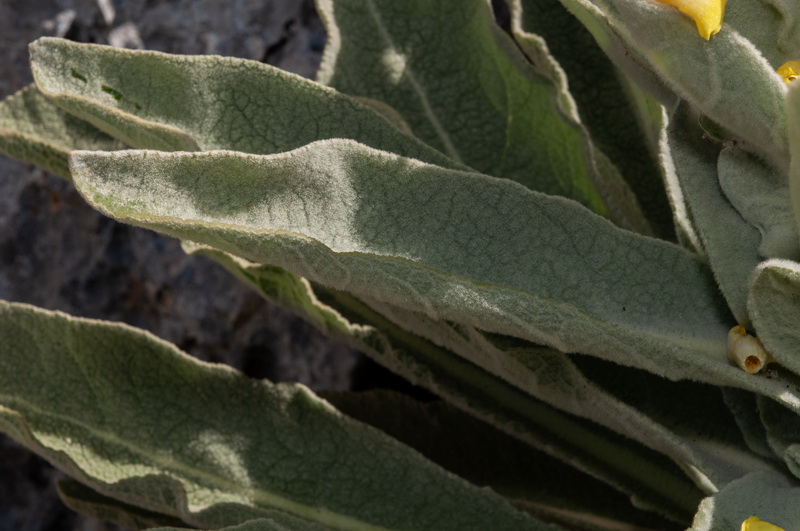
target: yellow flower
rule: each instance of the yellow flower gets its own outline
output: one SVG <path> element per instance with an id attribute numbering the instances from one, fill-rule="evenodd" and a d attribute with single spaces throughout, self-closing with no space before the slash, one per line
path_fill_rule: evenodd
<path id="1" fill-rule="evenodd" d="M 752 516 L 743 522 L 741 527 L 741 531 L 785 531 L 784 529 L 777 526 L 761 520 L 759 517 Z"/>
<path id="2" fill-rule="evenodd" d="M 778 68 L 776 72 L 783 77 L 784 81 L 788 84 L 796 79 L 800 76 L 800 61 L 789 61 L 784 64 Z"/>
<path id="3" fill-rule="evenodd" d="M 690 17 L 695 21 L 699 34 L 707 40 L 721 29 L 726 0 L 657 0 L 674 7 Z"/>

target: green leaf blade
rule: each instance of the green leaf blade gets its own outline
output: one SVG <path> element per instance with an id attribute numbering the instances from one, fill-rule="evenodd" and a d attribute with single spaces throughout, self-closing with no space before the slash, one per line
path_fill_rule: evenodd
<path id="1" fill-rule="evenodd" d="M 322 284 L 491 331 L 521 337 L 569 352 L 585 352 L 673 378 L 688 378 L 750 388 L 753 382 L 727 360 L 726 339 L 732 321 L 720 304 L 717 289 L 701 261 L 676 246 L 623 231 L 568 200 L 536 194 L 506 180 L 446 170 L 366 148 L 349 141 L 333 140 L 317 143 L 288 154 L 261 157 L 224 152 L 200 154 L 169 154 L 131 151 L 120 155 L 83 152 L 72 157 L 79 190 L 99 209 L 125 221 L 216 247 L 255 262 L 277 265 Z"/>
<path id="2" fill-rule="evenodd" d="M 784 170 L 788 165 L 787 119 L 784 107 L 785 85 L 775 71 L 779 65 L 771 65 L 753 44 L 727 21 L 720 32 L 707 41 L 698 36 L 693 21 L 671 6 L 649 0 L 562 0 L 563 4 L 586 25 L 606 52 L 620 67 L 667 103 L 674 101 L 667 92 L 679 95 L 693 107 L 731 131 L 779 169 Z M 751 24 L 751 16 L 736 17 L 737 26 Z M 758 22 L 763 25 L 765 18 L 759 15 Z M 774 34 L 781 32 L 776 24 Z M 664 86 L 670 88 L 665 94 Z"/>
<path id="3" fill-rule="evenodd" d="M 756 332 L 760 340 L 773 358 L 796 374 L 800 374 L 800 330 L 797 325 L 800 319 L 800 263 L 787 260 L 770 260 L 762 263 L 753 274 L 751 282 L 748 303 Z"/>
<path id="4" fill-rule="evenodd" d="M 325 138 L 351 138 L 378 148 L 448 167 L 463 167 L 413 137 L 402 132 L 383 117 L 354 99 L 300 77 L 258 62 L 213 56 L 183 56 L 74 43 L 60 39 L 42 38 L 31 45 L 32 69 L 39 89 L 60 106 L 135 147 L 174 151 L 229 149 L 250 153 L 267 154 L 285 151 Z M 79 71 L 86 81 L 73 77 L 72 70 Z M 122 95 L 118 98 L 108 91 L 109 87 Z"/>
<path id="5" fill-rule="evenodd" d="M 746 304 L 749 276 L 762 259 L 758 251 L 761 237 L 756 227 L 747 222 L 726 198 L 721 187 L 718 172 L 721 147 L 706 139 L 696 120 L 687 107 L 682 105 L 675 110 L 662 140 L 662 148 L 668 172 L 674 174 L 674 181 L 679 188 L 716 280 L 738 324 L 748 326 L 750 322 Z"/>
<path id="6" fill-rule="evenodd" d="M 574 98 L 580 118 L 590 133 L 593 141 L 614 163 L 637 197 L 647 218 L 658 236 L 668 239 L 674 238 L 673 221 L 656 158 L 657 131 L 649 129 L 642 116 L 655 112 L 660 116 L 660 106 L 631 81 L 626 79 L 602 51 L 586 28 L 556 0 L 542 0 L 532 1 L 516 0 L 511 3 L 513 35 L 516 41 L 540 69 L 550 61 L 544 56 L 551 55 L 558 63 L 558 70 L 563 69 L 570 97 Z M 553 77 L 557 81 L 560 76 L 557 72 Z"/>
<path id="7" fill-rule="evenodd" d="M 31 85 L 0 102 L 0 150 L 12 157 L 26 162 L 36 164 L 60 177 L 69 178 L 68 160 L 69 152 L 73 150 L 93 150 L 112 151 L 126 148 L 124 144 L 105 134 L 90 124 L 67 113 L 48 100 L 35 86 Z"/>
<path id="8" fill-rule="evenodd" d="M 496 25 L 487 1 L 466 0 L 454 11 L 444 2 L 403 3 L 375 0 L 363 3 L 346 0 L 319 1 L 319 8 L 331 36 L 318 77 L 321 82 L 353 95 L 382 100 L 398 110 L 419 138 L 482 173 L 511 179 L 537 191 L 569 197 L 633 230 L 649 232 L 635 198 L 614 166 L 594 146 L 568 103 L 564 89 L 549 78 L 552 72 L 534 69 L 510 38 Z M 431 46 L 436 46 L 437 54 L 427 53 Z"/>
<path id="9" fill-rule="evenodd" d="M 0 422 L 4 430 L 101 494 L 159 513 L 176 516 L 193 526 L 212 527 L 237 524 L 258 517 L 279 518 L 282 514 L 336 528 L 393 529 L 443 528 L 461 529 L 485 519 L 481 526 L 499 526 L 511 529 L 548 529 L 513 509 L 499 496 L 475 487 L 445 472 L 395 441 L 345 417 L 300 385 L 250 380 L 228 368 L 196 361 L 167 344 L 131 327 L 74 318 L 20 304 L 1 303 Z M 253 411 L 260 412 L 258 423 L 253 421 Z"/>

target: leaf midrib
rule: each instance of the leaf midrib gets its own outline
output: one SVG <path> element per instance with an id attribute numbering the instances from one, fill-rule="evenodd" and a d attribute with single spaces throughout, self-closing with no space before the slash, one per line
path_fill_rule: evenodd
<path id="1" fill-rule="evenodd" d="M 450 136 L 438 118 L 431 105 L 425 90 L 417 78 L 411 65 L 408 62 L 404 67 L 404 73 L 411 87 L 416 94 L 423 109 L 423 113 L 428 120 L 444 146 L 446 154 L 460 164 L 465 164 L 458 150 L 451 140 Z M 398 49 L 373 1 L 375 0 L 368 0 L 367 4 L 370 14 L 374 20 L 380 36 L 387 44 L 392 52 L 399 54 Z"/>

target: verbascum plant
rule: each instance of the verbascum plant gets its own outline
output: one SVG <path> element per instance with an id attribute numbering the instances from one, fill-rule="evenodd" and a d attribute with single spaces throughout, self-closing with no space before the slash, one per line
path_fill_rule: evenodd
<path id="1" fill-rule="evenodd" d="M 800 530 L 800 82 L 800 0 L 510 0 L 510 29 L 498 27 L 488 0 L 317 0 L 329 37 L 316 83 L 255 62 L 221 57 L 187 57 L 43 39 L 30 45 L 34 84 L 0 104 L 0 149 L 69 179 L 92 206 L 118 220 L 182 239 L 186 252 L 207 255 L 257 290 L 444 400 L 425 404 L 391 392 L 315 394 L 300 385 L 251 380 L 227 368 L 196 361 L 147 333 L 117 324 L 85 320 L 9 302 L 0 305 L 0 428 L 74 478 L 61 484 L 60 495 L 73 508 L 136 528 L 315 529 L 593 529 Z"/>

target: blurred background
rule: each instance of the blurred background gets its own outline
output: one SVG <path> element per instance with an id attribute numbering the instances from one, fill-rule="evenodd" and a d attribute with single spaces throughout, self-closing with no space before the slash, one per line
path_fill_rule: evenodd
<path id="1" fill-rule="evenodd" d="M 0 155 L 0 299 L 27 303 L 80 316 L 125 322 L 148 330 L 200 359 L 231 364 L 250 376 L 275 381 L 299 381 L 314 389 L 343 389 L 366 386 L 352 381 L 380 377 L 381 371 L 347 347 L 331 341 L 291 313 L 271 305 L 206 258 L 185 256 L 176 240 L 114 222 L 91 209 L 68 182 L 30 166 Z M 0 0 L 0 98 L 4 98 L 32 82 L 26 44 L 42 36 L 57 36 L 77 41 L 184 54 L 218 54 L 261 61 L 313 79 L 325 44 L 325 31 L 310 0 Z M 112 530 L 117 527 L 77 515 L 61 504 L 53 484 L 62 474 L 0 433 L 0 531 Z"/>

